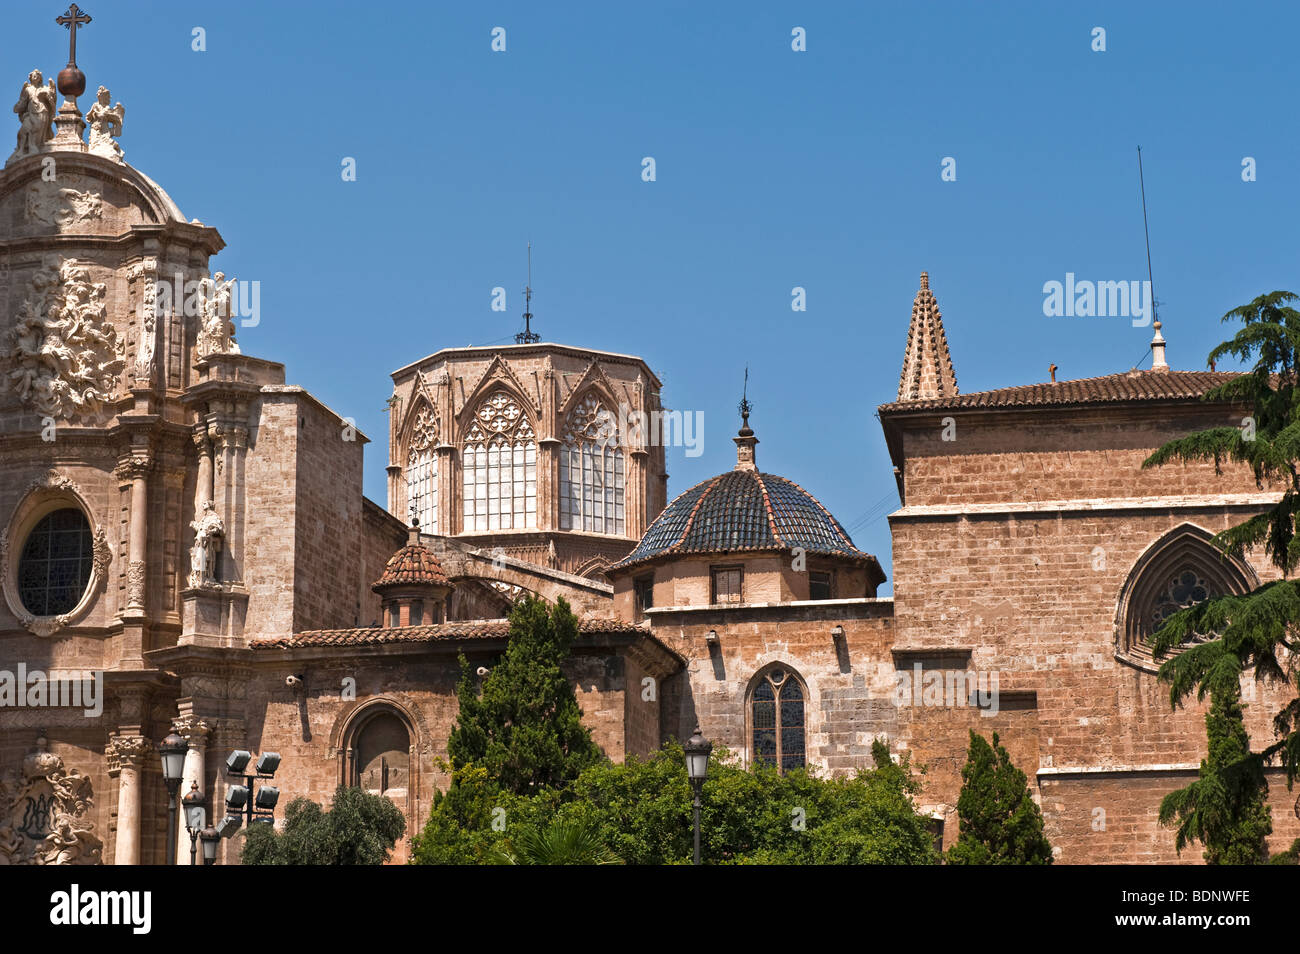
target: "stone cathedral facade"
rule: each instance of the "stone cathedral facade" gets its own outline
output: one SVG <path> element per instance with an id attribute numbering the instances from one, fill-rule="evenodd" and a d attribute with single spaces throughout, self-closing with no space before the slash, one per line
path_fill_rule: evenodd
<path id="1" fill-rule="evenodd" d="M 441 350 L 393 372 L 385 507 L 361 495 L 366 438 L 287 376 L 283 364 L 243 353 L 237 341 L 237 284 L 212 266 L 224 243 L 216 228 L 186 217 L 158 184 L 126 161 L 118 143 L 124 112 L 103 89 L 88 114 L 33 72 L 22 90 L 17 145 L 0 175 L 0 863 L 160 863 L 165 856 L 165 793 L 155 746 L 173 729 L 189 741 L 185 775 L 219 807 L 228 787 L 223 758 L 233 748 L 281 752 L 280 791 L 325 801 L 341 782 L 390 796 L 418 831 L 445 776 L 439 765 L 456 712 L 457 654 L 486 666 L 505 645 L 510 604 L 524 591 L 571 602 L 582 623 L 568 670 L 594 737 L 612 759 L 650 751 L 695 726 L 743 759 L 837 774 L 868 766 L 874 738 L 928 766 L 922 802 L 950 844 L 969 729 L 998 733 L 1030 780 L 1061 862 L 1196 862 L 1154 818 L 1161 795 L 1192 778 L 1205 749 L 1202 709 L 1171 710 L 1146 642 L 1161 618 L 1208 593 L 1241 592 L 1273 576 L 1264 560 L 1220 561 L 1208 538 L 1276 498 L 1240 470 L 1187 465 L 1152 474 L 1138 467 L 1154 447 L 1192 429 L 1240 420 L 1242 410 L 1199 400 L 1224 374 L 1171 370 L 1158 333 L 1152 369 L 961 395 L 935 297 L 924 274 L 911 314 L 899 393 L 879 410 L 902 505 L 893 515 L 893 597 L 876 595 L 886 576 L 809 490 L 758 465 L 800 459 L 798 448 L 764 448 L 746 419 L 716 477 L 670 495 L 655 421 L 668 417 L 658 374 L 637 357 L 551 343 Z M 1248 728 L 1260 744 L 1283 695 L 1248 684 Z M 1290 793 L 1271 775 L 1276 847 L 1300 835 Z M 865 474 L 864 498 L 889 478 Z"/>

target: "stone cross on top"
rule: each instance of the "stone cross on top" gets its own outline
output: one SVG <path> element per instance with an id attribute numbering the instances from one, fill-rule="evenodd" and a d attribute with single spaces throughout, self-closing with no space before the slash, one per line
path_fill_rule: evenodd
<path id="1" fill-rule="evenodd" d="M 76 67 L 76 45 L 77 31 L 80 27 L 92 22 L 92 18 L 79 9 L 76 3 L 72 3 L 64 14 L 56 18 L 56 23 L 64 26 L 70 31 L 70 57 L 68 63 L 69 67 Z"/>

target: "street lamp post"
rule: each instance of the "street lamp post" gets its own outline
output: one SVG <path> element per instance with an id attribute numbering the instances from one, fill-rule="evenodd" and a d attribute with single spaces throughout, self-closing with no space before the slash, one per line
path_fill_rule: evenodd
<path id="1" fill-rule="evenodd" d="M 159 747 L 163 775 L 169 795 L 167 835 L 166 840 L 166 864 L 170 866 L 175 865 L 177 829 L 176 812 L 177 808 L 176 797 L 182 778 L 184 761 L 188 746 L 186 740 L 173 731 L 163 741 Z"/>
<path id="2" fill-rule="evenodd" d="M 701 816 L 701 796 L 702 786 L 707 774 L 709 757 L 713 744 L 704 738 L 697 723 L 693 734 L 684 746 L 684 750 L 687 770 L 694 794 L 693 802 L 694 818 L 694 847 L 693 864 L 697 866 L 701 864 L 700 838 Z"/>
<path id="3" fill-rule="evenodd" d="M 193 781 L 190 790 L 182 799 L 185 816 L 185 826 L 190 838 L 190 865 L 194 866 L 196 862 L 196 843 L 201 831 L 206 827 L 206 812 L 204 806 L 205 796 L 199 791 L 197 781 Z"/>
<path id="4" fill-rule="evenodd" d="M 221 838 L 214 826 L 207 826 L 198 835 L 202 843 L 203 861 L 204 866 L 215 864 L 218 844 Z"/>

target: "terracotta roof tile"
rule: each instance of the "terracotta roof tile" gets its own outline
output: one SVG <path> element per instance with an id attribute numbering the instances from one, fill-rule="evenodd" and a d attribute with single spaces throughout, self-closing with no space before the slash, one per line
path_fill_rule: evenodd
<path id="1" fill-rule="evenodd" d="M 389 586 L 415 583 L 449 585 L 449 582 L 435 554 L 428 548 L 420 544 L 408 544 L 397 551 L 388 561 L 381 577 L 372 585 L 372 589 Z"/>
<path id="2" fill-rule="evenodd" d="M 250 641 L 250 648 L 257 650 L 314 647 L 342 647 L 396 643 L 450 641 L 470 639 L 499 639 L 509 635 L 509 620 L 493 620 L 452 621 L 434 625 L 399 627 L 375 627 L 310 631 L 294 634 L 290 636 Z M 584 620 L 579 621 L 579 635 L 594 635 L 646 631 L 636 624 L 615 620 Z"/>
<path id="3" fill-rule="evenodd" d="M 1237 372 L 1189 371 L 1157 371 L 1143 370 L 1090 378 L 1017 386 L 929 400 L 900 401 L 880 406 L 879 411 L 886 413 L 935 409 L 1002 408 L 1188 399 L 1196 399 L 1215 387 L 1237 376 Z"/>

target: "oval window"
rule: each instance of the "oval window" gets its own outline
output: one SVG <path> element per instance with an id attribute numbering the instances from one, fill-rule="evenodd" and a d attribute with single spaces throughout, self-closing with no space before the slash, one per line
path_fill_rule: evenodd
<path id="1" fill-rule="evenodd" d="M 77 508 L 64 508 L 52 512 L 40 520 L 27 537 L 18 562 L 18 589 L 20 599 L 25 609 L 35 616 L 58 616 L 72 611 L 80 601 L 89 583 L 93 565 L 93 543 L 90 525 L 84 514 Z"/>

